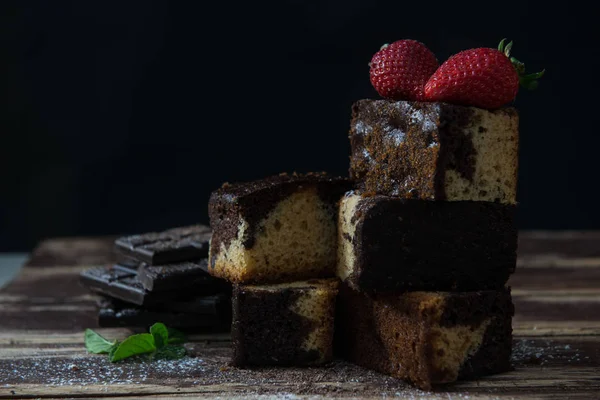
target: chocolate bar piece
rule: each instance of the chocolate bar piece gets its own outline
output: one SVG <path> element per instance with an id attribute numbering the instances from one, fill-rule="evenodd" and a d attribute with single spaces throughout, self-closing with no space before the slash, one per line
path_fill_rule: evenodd
<path id="1" fill-rule="evenodd" d="M 206 276 L 190 278 L 187 286 L 170 290 L 147 290 L 139 280 L 137 268 L 116 264 L 105 267 L 96 267 L 85 270 L 80 275 L 80 283 L 96 293 L 112 297 L 133 304 L 146 306 L 163 303 L 167 300 L 172 301 L 178 299 L 187 299 L 194 296 L 231 292 L 230 285 L 211 277 L 208 280 Z M 154 282 L 161 282 L 158 278 Z M 197 283 L 198 287 L 193 287 Z"/>
<path id="2" fill-rule="evenodd" d="M 157 294 L 146 290 L 137 279 L 137 272 L 136 268 L 129 267 L 122 265 L 116 264 L 106 267 L 96 267 L 85 270 L 80 274 L 80 281 L 82 285 L 97 293 L 109 296 L 131 303 L 139 305 L 144 305 L 159 300 Z"/>
<path id="3" fill-rule="evenodd" d="M 138 279 L 144 288 L 150 291 L 158 291 L 179 290 L 187 288 L 193 288 L 195 292 L 207 295 L 214 293 L 222 292 L 225 288 L 231 286 L 226 281 L 211 276 L 208 272 L 208 263 L 207 259 L 202 259 L 194 262 L 186 262 L 156 266 L 144 264 L 140 264 L 137 270 L 138 275 Z"/>
<path id="4" fill-rule="evenodd" d="M 232 331 L 233 353 L 232 364 L 236 366 L 257 365 L 301 366 L 322 364 L 331 360 L 334 322 L 334 313 L 338 282 L 334 279 L 329 279 L 256 286 L 235 286 L 233 297 L 233 314 Z"/>
<path id="5" fill-rule="evenodd" d="M 211 231 L 209 227 L 202 225 L 192 225 L 194 226 L 180 227 L 171 229 L 161 232 L 154 232 L 124 237 L 120 238 L 115 241 L 116 250 L 122 254 L 150 265 L 159 265 L 194 260 L 207 257 L 211 235 Z"/>
<path id="6" fill-rule="evenodd" d="M 210 274 L 237 283 L 291 281 L 319 277 L 333 276 L 335 269 L 337 230 L 336 221 L 338 201 L 345 191 L 350 190 L 351 184 L 348 179 L 312 173 L 303 175 L 295 174 L 283 174 L 252 182 L 225 185 L 211 194 L 209 205 L 209 215 L 213 235 L 210 248 Z"/>
<path id="7" fill-rule="evenodd" d="M 359 182 L 359 188 L 367 193 L 431 200 L 448 200 L 489 201 L 510 204 L 516 204 L 518 156 L 518 114 L 514 108 L 504 108 L 492 111 L 443 103 L 378 100 L 360 100 L 353 105 L 351 128 L 349 135 L 351 144 L 350 176 Z"/>
<path id="8" fill-rule="evenodd" d="M 336 309 L 336 353 L 341 357 L 364 367 L 410 381 L 421 388 L 429 390 L 433 385 L 452 382 L 458 379 L 468 379 L 511 370 L 510 359 L 512 344 L 512 330 L 511 323 L 514 310 L 509 290 L 450 293 L 446 292 L 410 292 L 400 295 L 382 295 L 370 296 L 342 285 Z"/>
<path id="9" fill-rule="evenodd" d="M 154 308 L 144 308 L 106 297 L 101 297 L 98 302 L 98 323 L 100 327 L 135 327 L 146 328 L 157 322 L 161 322 L 170 327 L 191 331 L 225 332 L 230 330 L 231 322 L 231 304 L 230 297 L 225 295 L 214 295 L 216 296 L 199 297 L 191 300 L 173 303 L 165 302 Z"/>
<path id="10" fill-rule="evenodd" d="M 472 290 L 501 289 L 516 268 L 517 231 L 515 224 L 515 206 L 486 202 L 471 202 L 467 201 L 443 202 L 405 199 L 386 196 L 376 196 L 364 197 L 351 191 L 341 200 L 339 221 L 338 276 L 356 289 L 371 292 L 397 292 L 421 290 L 467 291 Z"/>

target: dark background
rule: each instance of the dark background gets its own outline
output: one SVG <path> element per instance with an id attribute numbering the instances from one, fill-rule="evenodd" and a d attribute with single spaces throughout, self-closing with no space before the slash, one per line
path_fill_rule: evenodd
<path id="1" fill-rule="evenodd" d="M 515 103 L 521 114 L 519 227 L 523 229 L 600 229 L 598 162 L 598 116 L 596 72 L 599 66 L 597 12 L 582 1 L 561 2 L 559 7 L 547 2 L 478 2 L 282 1 L 274 2 L 95 1 L 38 1 L 3 4 L 0 25 L 2 41 L 0 112 L 0 251 L 28 250 L 41 238 L 53 236 L 133 233 L 207 221 L 207 197 L 224 181 L 249 180 L 284 171 L 326 170 L 339 174 L 347 173 L 350 106 L 354 100 L 377 96 L 368 79 L 368 61 L 383 43 L 410 37 L 426 43 L 442 61 L 455 52 L 472 47 L 495 47 L 502 36 L 515 40 L 513 55 L 525 62 L 531 72 L 546 68 L 547 74 L 537 92 L 521 91 Z"/>

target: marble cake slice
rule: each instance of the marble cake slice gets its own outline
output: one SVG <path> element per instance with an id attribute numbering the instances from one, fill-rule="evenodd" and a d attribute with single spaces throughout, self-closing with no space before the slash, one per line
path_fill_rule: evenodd
<path id="1" fill-rule="evenodd" d="M 361 190 L 377 194 L 430 200 L 467 201 L 489 201 L 510 204 L 516 204 L 518 156 L 518 114 L 514 108 L 505 108 L 492 111 L 443 103 L 378 100 L 360 100 L 353 105 L 351 128 L 349 135 L 351 145 L 350 176 L 357 181 Z"/>
<path id="2" fill-rule="evenodd" d="M 515 221 L 515 206 L 488 202 L 459 201 L 455 202 L 443 202 L 401 198 L 377 195 L 365 197 L 350 191 L 341 201 L 339 217 L 338 276 L 356 289 L 371 292 L 400 293 L 404 291 L 425 290 L 438 290 L 453 291 L 498 289 L 503 287 L 516 266 L 517 232 Z"/>
<path id="3" fill-rule="evenodd" d="M 232 364 L 236 366 L 267 365 L 290 366 L 301 366 L 318 365 L 331 361 L 333 350 L 333 335 L 336 299 L 339 281 L 335 279 L 317 279 L 287 283 L 266 285 L 235 285 L 233 293 L 233 306 L 232 339 L 233 353 Z"/>
<path id="4" fill-rule="evenodd" d="M 423 389 L 428 390 L 437 385 L 511 370 L 512 328 L 511 324 L 514 310 L 509 290 L 466 292 L 410 292 L 400 295 L 381 295 L 371 296 L 354 290 L 346 285 L 341 285 L 336 307 L 335 346 L 336 355 L 362 366 L 408 381 Z"/>
<path id="5" fill-rule="evenodd" d="M 320 277 L 330 277 L 335 275 L 337 235 L 337 205 L 344 192 L 352 188 L 349 179 L 313 173 L 303 175 L 295 174 L 283 174 L 252 182 L 232 184 L 226 184 L 212 193 L 209 202 L 210 225 L 213 231 L 209 255 L 209 274 L 237 283 L 259 283 L 292 281 Z"/>

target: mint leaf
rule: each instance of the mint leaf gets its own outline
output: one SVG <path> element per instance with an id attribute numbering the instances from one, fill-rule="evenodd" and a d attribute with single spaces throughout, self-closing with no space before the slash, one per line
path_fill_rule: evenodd
<path id="1" fill-rule="evenodd" d="M 90 329 L 85 329 L 84 340 L 86 349 L 91 353 L 97 354 L 104 353 L 109 353 L 113 347 L 116 343 L 116 341 L 111 342 L 106 339 L 94 331 Z"/>
<path id="2" fill-rule="evenodd" d="M 150 328 L 150 332 L 153 336 L 155 345 L 157 349 L 160 349 L 167 345 L 169 337 L 169 333 L 165 325 L 161 322 L 153 324 Z"/>
<path id="3" fill-rule="evenodd" d="M 162 323 L 158 322 L 150 327 L 150 333 L 146 333 L 133 335 L 120 342 L 117 340 L 109 341 L 91 329 L 86 329 L 84 337 L 85 339 L 85 345 L 89 352 L 96 353 L 107 353 L 110 361 L 115 362 L 132 356 L 144 354 L 149 354 L 151 359 L 153 358 L 173 360 L 182 358 L 186 355 L 186 351 L 183 346 L 177 345 L 186 341 L 185 335 L 181 332 L 172 328 L 168 328 Z"/>
<path id="4" fill-rule="evenodd" d="M 175 345 L 168 345 L 163 348 L 158 350 L 155 355 L 154 359 L 159 359 L 174 360 L 183 358 L 186 354 L 186 350 L 183 346 Z"/>
<path id="5" fill-rule="evenodd" d="M 172 328 L 168 328 L 168 344 L 178 344 L 186 342 L 186 335 L 182 332 L 176 329 Z"/>
<path id="6" fill-rule="evenodd" d="M 108 354 L 109 360 L 112 360 L 114 354 L 118 348 L 121 342 L 120 342 L 117 340 L 116 340 L 114 345 L 111 349 Z"/>
<path id="7" fill-rule="evenodd" d="M 156 349 L 154 338 L 152 334 L 144 333 L 130 336 L 120 343 L 114 352 L 111 352 L 110 361 L 114 362 L 136 355 L 154 352 Z"/>

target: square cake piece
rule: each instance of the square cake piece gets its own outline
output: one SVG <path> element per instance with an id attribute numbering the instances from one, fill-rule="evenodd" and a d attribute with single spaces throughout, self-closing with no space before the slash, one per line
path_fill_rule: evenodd
<path id="1" fill-rule="evenodd" d="M 505 108 L 492 111 L 443 103 L 372 100 L 360 100 L 353 105 L 350 138 L 351 146 L 350 177 L 358 181 L 362 191 L 385 195 L 432 200 L 455 200 L 489 201 L 510 204 L 516 204 L 518 156 L 518 114 L 514 108 Z"/>
<path id="2" fill-rule="evenodd" d="M 349 179 L 316 174 L 294 175 L 283 174 L 252 182 L 225 185 L 211 194 L 209 202 L 209 216 L 213 234 L 210 246 L 209 273 L 236 283 L 256 283 L 281 282 L 335 276 L 337 233 L 337 206 L 344 192 L 352 188 Z"/>
<path id="3" fill-rule="evenodd" d="M 350 191 L 341 201 L 339 219 L 338 276 L 356 289 L 372 292 L 397 292 L 423 290 L 461 291 L 495 289 L 502 288 L 516 268 L 517 231 L 514 221 L 516 206 L 487 202 L 474 202 L 468 201 L 446 202 L 406 199 L 380 195 L 365 197 Z"/>
<path id="4" fill-rule="evenodd" d="M 342 284 L 336 308 L 335 347 L 336 355 L 362 366 L 411 382 L 423 389 L 428 390 L 434 385 L 452 382 L 458 379 L 470 379 L 485 375 L 511 370 L 512 329 L 511 324 L 514 309 L 509 290 L 469 292 L 408 292 L 402 295 L 379 295 L 371 297 Z"/>
<path id="5" fill-rule="evenodd" d="M 232 364 L 236 366 L 258 365 L 303 366 L 322 364 L 331 361 L 336 297 L 338 292 L 338 279 L 321 279 L 259 286 L 247 285 L 234 286 L 233 299 L 233 315 L 232 332 L 233 354 Z"/>

